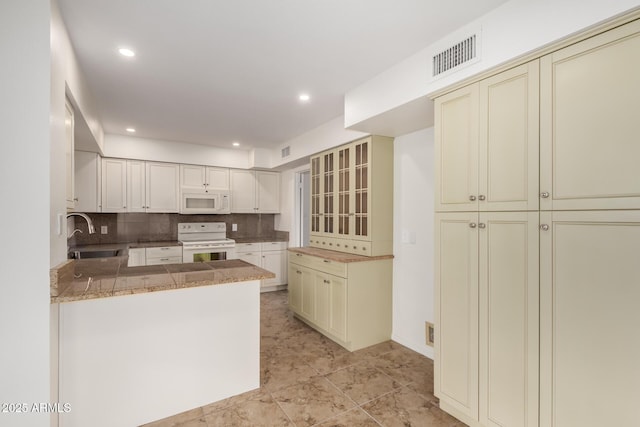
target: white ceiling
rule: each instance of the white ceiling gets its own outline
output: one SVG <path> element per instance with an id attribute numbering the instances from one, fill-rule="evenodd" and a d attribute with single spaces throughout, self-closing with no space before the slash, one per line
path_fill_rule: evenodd
<path id="1" fill-rule="evenodd" d="M 136 136 L 228 147 L 232 141 L 240 141 L 242 148 L 273 147 L 343 114 L 343 94 L 459 27 L 498 6 L 507 0 L 128 0 L 59 0 L 61 10 L 79 61 L 97 103 L 105 133 L 126 134 L 125 127 L 136 127 Z M 122 46 L 132 47 L 138 55 L 131 59 L 120 56 L 117 51 Z M 297 98 L 300 92 L 310 93 L 311 101 L 303 105 Z"/>

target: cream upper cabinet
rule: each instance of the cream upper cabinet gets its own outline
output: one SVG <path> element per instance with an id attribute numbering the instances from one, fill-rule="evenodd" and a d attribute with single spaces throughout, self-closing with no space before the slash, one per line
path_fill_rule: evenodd
<path id="1" fill-rule="evenodd" d="M 170 163 L 148 162 L 133 160 L 102 158 L 102 212 L 160 212 L 177 213 L 179 200 L 179 165 Z"/>
<path id="2" fill-rule="evenodd" d="M 640 144 L 638 140 L 638 116 L 640 106 L 640 20 L 588 39 L 543 57 L 541 64 L 541 184 L 541 210 L 591 209 L 640 209 L 640 180 L 638 176 L 638 160 L 640 156 Z"/>
<path id="3" fill-rule="evenodd" d="M 436 214 L 436 336 L 435 391 L 442 407 L 471 425 L 480 421 L 483 426 L 537 427 L 538 405 L 538 270 L 538 212 L 455 212 Z"/>
<path id="4" fill-rule="evenodd" d="M 476 210 L 478 205 L 478 121 L 479 95 L 478 84 L 473 84 L 437 98 L 435 102 L 435 194 L 435 211 L 461 211 Z"/>
<path id="5" fill-rule="evenodd" d="M 127 161 L 123 159 L 102 158 L 102 178 L 101 182 L 102 190 L 102 212 L 127 212 Z"/>
<path id="6" fill-rule="evenodd" d="M 207 192 L 223 190 L 227 192 L 230 188 L 230 176 L 229 169 L 223 168 L 183 164 L 180 167 L 180 187 L 183 192 Z"/>
<path id="7" fill-rule="evenodd" d="M 371 136 L 322 153 L 311 158 L 311 233 L 310 246 L 370 256 L 388 254 L 392 253 L 393 229 L 392 219 L 393 211 L 393 138 Z"/>
<path id="8" fill-rule="evenodd" d="M 79 212 L 101 212 L 101 197 L 101 159 L 99 155 L 93 152 L 74 151 L 74 164 L 75 174 L 74 172 L 75 185 L 76 205 L 75 209 Z"/>
<path id="9" fill-rule="evenodd" d="M 231 213 L 278 213 L 280 208 L 280 198 L 279 194 L 280 188 L 279 173 L 275 172 L 240 170 L 231 170 L 230 180 L 232 197 L 231 208 Z"/>
<path id="10" fill-rule="evenodd" d="M 607 211 L 584 211 L 542 212 L 540 237 L 541 253 L 541 282 L 540 367 L 541 372 L 540 395 L 540 427 L 565 426 L 598 427 L 603 426 L 640 426 L 638 399 L 640 395 L 640 341 L 637 336 L 640 323 L 640 266 L 638 262 L 640 251 L 640 210 Z"/>
<path id="11" fill-rule="evenodd" d="M 536 60 L 437 98 L 435 102 L 436 178 L 436 188 L 435 203 L 437 211 L 453 211 L 538 210 L 538 200 L 539 141 L 538 132 L 539 66 Z"/>
<path id="12" fill-rule="evenodd" d="M 525 210 L 537 210 L 539 205 L 538 201 L 539 175 L 539 61 L 535 60 L 481 81 L 479 85 L 480 109 L 479 131 L 478 206 L 480 211 Z"/>
<path id="13" fill-rule="evenodd" d="M 179 164 L 167 163 L 146 162 L 145 167 L 145 190 L 146 212 L 158 212 L 177 213 L 179 210 Z"/>
<path id="14" fill-rule="evenodd" d="M 126 164 L 127 176 L 126 174 L 127 189 L 126 200 L 127 212 L 146 212 L 146 180 L 145 161 L 127 160 Z"/>

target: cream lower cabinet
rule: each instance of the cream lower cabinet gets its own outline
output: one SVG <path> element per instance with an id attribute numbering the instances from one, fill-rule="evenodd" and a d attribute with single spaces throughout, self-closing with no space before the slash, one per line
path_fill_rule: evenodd
<path id="1" fill-rule="evenodd" d="M 441 407 L 472 426 L 480 425 L 485 426 L 533 427 L 538 425 L 538 270 L 538 212 L 494 212 L 489 213 L 459 212 L 436 214 L 436 324 L 435 393 L 440 399 Z"/>
<path id="2" fill-rule="evenodd" d="M 287 285 L 287 242 L 275 241 L 277 242 L 263 242 L 241 243 L 236 243 L 236 253 L 238 258 L 245 261 L 265 269 L 275 274 L 275 278 L 265 279 L 261 281 L 261 291 L 272 291 L 282 289 L 283 285 Z"/>
<path id="3" fill-rule="evenodd" d="M 554 427 L 639 426 L 638 398 L 640 394 L 640 341 L 637 336 L 640 325 L 640 262 L 640 211 L 614 211 L 541 212 L 541 228 L 548 228 L 540 233 L 541 257 L 541 282 L 540 371 L 540 427 Z"/>
<path id="4" fill-rule="evenodd" d="M 391 336 L 391 302 L 392 258 L 388 258 L 357 262 L 342 262 L 298 252 L 293 248 L 289 258 L 289 305 L 295 315 L 329 338 L 351 351 L 389 340 Z"/>

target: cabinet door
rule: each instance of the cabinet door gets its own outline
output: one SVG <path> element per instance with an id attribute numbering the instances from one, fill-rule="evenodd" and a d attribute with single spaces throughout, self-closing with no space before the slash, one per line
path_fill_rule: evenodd
<path id="1" fill-rule="evenodd" d="M 541 212 L 541 229 L 549 228 L 540 232 L 541 257 L 540 392 L 540 427 L 579 426 L 583 427 L 610 426 L 640 426 L 638 399 L 640 395 L 640 341 L 637 336 L 640 323 L 640 265 L 637 258 L 640 253 L 640 211 L 583 211 L 579 212 Z"/>
<path id="2" fill-rule="evenodd" d="M 255 173 L 256 185 L 256 197 L 257 209 L 259 213 L 278 213 L 280 210 L 280 199 L 279 195 L 280 191 L 280 186 L 279 173 L 275 172 L 266 172 L 258 171 Z"/>
<path id="3" fill-rule="evenodd" d="M 370 154 L 372 150 L 371 144 L 371 140 L 368 138 L 354 143 L 352 147 L 353 165 L 354 178 L 353 185 L 353 192 L 354 206 L 353 210 L 354 224 L 352 231 L 352 237 L 358 239 L 369 240 L 371 228 L 370 223 L 371 201 L 371 195 L 370 191 L 371 179 Z"/>
<path id="4" fill-rule="evenodd" d="M 230 188 L 230 176 L 229 169 L 212 167 L 207 167 L 206 172 L 207 180 L 206 178 L 207 187 L 207 191 L 215 191 L 219 190 L 228 191 Z"/>
<path id="5" fill-rule="evenodd" d="M 538 232 L 539 212 L 494 212 L 490 213 L 480 213 L 478 226 L 479 244 L 479 374 L 480 423 L 488 427 L 538 427 L 538 404 L 539 262 Z M 446 341 L 449 337 L 441 337 Z"/>
<path id="6" fill-rule="evenodd" d="M 329 320 L 328 331 L 343 341 L 347 341 L 347 330 L 346 326 L 347 322 L 347 281 L 343 278 L 335 276 L 330 276 L 329 293 Z"/>
<path id="7" fill-rule="evenodd" d="M 146 202 L 146 182 L 145 161 L 126 160 L 127 168 L 127 212 L 145 212 L 147 207 Z"/>
<path id="8" fill-rule="evenodd" d="M 337 221 L 338 223 L 336 231 L 338 237 L 347 238 L 353 233 L 354 225 L 354 213 L 355 209 L 354 192 L 354 184 L 355 178 L 353 157 L 352 154 L 352 145 L 348 145 L 337 150 L 337 211 Z"/>
<path id="9" fill-rule="evenodd" d="M 66 175 L 66 204 L 67 210 L 76 210 L 75 181 L 74 173 L 75 171 L 75 161 L 74 157 L 75 153 L 74 134 L 74 111 L 72 106 L 68 100 L 65 101 L 65 144 L 66 161 L 65 165 Z"/>
<path id="10" fill-rule="evenodd" d="M 336 193 L 334 184 L 335 178 L 336 151 L 333 151 L 322 154 L 321 158 L 322 164 L 322 207 L 323 209 L 321 215 L 321 233 L 326 236 L 332 236 L 335 232 L 336 219 L 335 204 Z"/>
<path id="11" fill-rule="evenodd" d="M 146 212 L 162 212 L 177 213 L 179 210 L 179 165 L 170 163 L 160 163 L 146 162 Z"/>
<path id="12" fill-rule="evenodd" d="M 315 272 L 314 276 L 315 286 L 315 316 L 314 320 L 316 325 L 325 330 L 328 330 L 329 326 L 330 308 L 330 296 L 331 276 L 320 272 Z"/>
<path id="13" fill-rule="evenodd" d="M 311 189 L 311 204 L 310 208 L 311 214 L 310 235 L 317 235 L 321 234 L 322 214 L 322 194 L 321 185 L 322 181 L 321 160 L 321 156 L 311 157 L 310 163 L 311 163 L 310 173 Z"/>
<path id="14" fill-rule="evenodd" d="M 121 159 L 102 158 L 102 212 L 126 212 L 127 206 L 126 188 L 127 184 L 126 161 Z"/>
<path id="15" fill-rule="evenodd" d="M 299 266 L 293 263 L 289 263 L 288 270 L 288 288 L 289 306 L 294 313 L 300 314 L 302 305 L 302 272 Z"/>
<path id="16" fill-rule="evenodd" d="M 74 156 L 75 180 L 76 210 L 79 212 L 100 212 L 100 166 L 101 162 L 98 153 L 79 151 L 75 151 Z"/>
<path id="17" fill-rule="evenodd" d="M 128 250 L 128 267 L 142 266 L 146 265 L 146 253 L 145 248 L 132 248 Z"/>
<path id="18" fill-rule="evenodd" d="M 262 266 L 261 261 L 261 255 L 259 251 L 257 252 L 236 252 L 237 256 L 237 258 L 244 261 L 257 266 L 260 267 Z"/>
<path id="19" fill-rule="evenodd" d="M 231 170 L 231 213 L 256 213 L 255 194 L 256 188 L 255 175 L 253 171 L 241 170 Z"/>
<path id="20" fill-rule="evenodd" d="M 302 273 L 298 276 L 301 280 L 301 284 L 300 288 L 302 292 L 300 314 L 311 321 L 314 321 L 316 316 L 316 311 L 315 278 L 314 271 L 305 267 L 298 266 L 298 270 Z"/>
<path id="21" fill-rule="evenodd" d="M 181 164 L 180 167 L 180 186 L 182 190 L 187 192 L 192 191 L 196 191 L 200 192 L 206 189 L 205 182 L 206 184 L 206 168 L 202 166 Z"/>
<path id="22" fill-rule="evenodd" d="M 540 190 L 546 197 L 541 199 L 541 210 L 596 209 L 640 209 L 640 182 L 638 171 L 640 148 L 638 141 L 638 113 L 640 109 L 640 44 L 640 21 L 635 21 L 555 52 L 542 58 L 541 63 L 541 178 Z"/>
<path id="23" fill-rule="evenodd" d="M 478 202 L 480 211 L 513 210 L 538 210 L 539 142 L 539 62 L 536 60 L 480 81 L 479 162 Z"/>
<path id="24" fill-rule="evenodd" d="M 436 241 L 435 260 L 435 299 L 436 303 L 434 392 L 440 399 L 440 406 L 446 410 L 452 409 L 468 419 L 478 421 L 478 240 L 478 213 L 446 213 L 436 215 L 435 237 Z"/>
<path id="25" fill-rule="evenodd" d="M 474 210 L 478 208 L 478 108 L 478 84 L 473 84 L 437 98 L 435 102 L 435 211 L 465 211 Z"/>
<path id="26" fill-rule="evenodd" d="M 283 273 L 286 265 L 285 260 L 286 259 L 284 251 L 269 251 L 267 252 L 262 252 L 262 268 L 263 268 L 275 274 L 275 278 L 262 280 L 262 286 L 272 286 L 284 284 L 283 279 Z"/>

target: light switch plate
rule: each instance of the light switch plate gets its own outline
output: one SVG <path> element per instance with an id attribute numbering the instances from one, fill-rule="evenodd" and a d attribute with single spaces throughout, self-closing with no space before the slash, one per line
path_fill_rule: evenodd
<path id="1" fill-rule="evenodd" d="M 425 322 L 425 323 L 426 345 L 429 346 L 433 347 L 434 343 L 434 326 L 433 324 L 429 322 Z"/>
<path id="2" fill-rule="evenodd" d="M 238 229 L 237 224 L 232 224 L 232 231 L 237 231 Z"/>
<path id="3" fill-rule="evenodd" d="M 102 234 L 108 234 L 108 226 L 102 226 L 100 227 L 101 233 Z"/>

